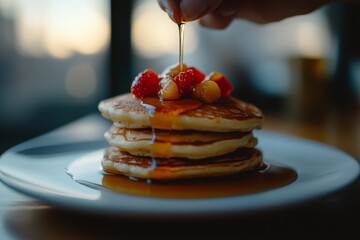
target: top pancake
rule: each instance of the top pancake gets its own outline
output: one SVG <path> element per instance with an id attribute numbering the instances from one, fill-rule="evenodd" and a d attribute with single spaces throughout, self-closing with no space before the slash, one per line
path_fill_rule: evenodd
<path id="1" fill-rule="evenodd" d="M 203 104 L 197 108 L 183 112 L 177 115 L 166 112 L 157 112 L 156 118 L 161 119 L 171 119 L 171 125 L 167 124 L 156 124 L 155 128 L 169 130 L 187 130 L 208 131 L 219 132 L 242 131 L 248 132 L 256 128 L 261 128 L 263 120 L 262 112 L 255 106 L 244 102 L 233 97 L 229 97 L 212 104 Z M 122 95 L 101 101 L 98 107 L 104 117 L 114 121 L 115 125 L 121 128 L 128 128 L 132 129 L 139 128 L 150 128 L 151 126 L 149 115 L 149 110 L 141 104 L 141 100 L 136 98 L 131 93 Z"/>

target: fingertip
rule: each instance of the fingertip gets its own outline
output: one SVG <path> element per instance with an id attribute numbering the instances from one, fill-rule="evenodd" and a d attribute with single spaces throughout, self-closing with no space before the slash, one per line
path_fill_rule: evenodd
<path id="1" fill-rule="evenodd" d="M 192 21 L 200 18 L 209 13 L 213 11 L 221 4 L 223 0 L 181 0 L 180 3 L 180 9 L 182 16 L 183 20 L 188 21 Z"/>
<path id="2" fill-rule="evenodd" d="M 226 17 L 218 15 L 213 14 L 209 14 L 200 19 L 199 23 L 203 26 L 208 28 L 220 30 L 227 28 L 231 23 L 234 17 L 234 15 Z"/>

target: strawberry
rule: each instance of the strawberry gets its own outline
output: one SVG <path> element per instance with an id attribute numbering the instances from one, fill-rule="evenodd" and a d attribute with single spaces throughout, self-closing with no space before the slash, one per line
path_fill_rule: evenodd
<path id="1" fill-rule="evenodd" d="M 205 78 L 205 74 L 204 74 L 194 67 L 189 67 L 188 70 L 192 70 L 194 73 L 194 80 L 195 84 L 202 82 Z"/>
<path id="2" fill-rule="evenodd" d="M 180 93 L 182 96 L 186 96 L 190 94 L 193 90 L 195 85 L 203 81 L 205 77 L 205 75 L 195 68 L 191 67 L 186 70 L 181 72 L 176 76 L 174 78 L 174 82 L 178 85 Z"/>
<path id="3" fill-rule="evenodd" d="M 174 81 L 178 86 L 180 93 L 182 96 L 187 95 L 191 92 L 195 84 L 194 81 L 194 71 L 192 70 L 188 70 L 186 71 L 180 72 L 174 79 Z"/>
<path id="4" fill-rule="evenodd" d="M 226 97 L 230 95 L 233 90 L 233 87 L 229 80 L 222 74 L 218 72 L 214 72 L 212 73 L 206 77 L 206 81 L 212 80 L 212 81 L 216 82 L 221 90 L 221 97 Z"/>
<path id="5" fill-rule="evenodd" d="M 145 70 L 145 71 L 141 73 L 136 77 L 132 83 L 131 87 L 131 91 L 134 96 L 138 98 L 142 98 L 146 97 L 157 96 L 157 94 L 159 90 L 159 83 L 161 79 L 158 76 L 154 71 L 150 70 Z"/>

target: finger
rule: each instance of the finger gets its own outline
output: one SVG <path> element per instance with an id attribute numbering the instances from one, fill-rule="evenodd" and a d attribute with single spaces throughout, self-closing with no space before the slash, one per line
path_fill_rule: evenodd
<path id="1" fill-rule="evenodd" d="M 235 14 L 234 14 L 230 16 L 223 16 L 216 13 L 212 13 L 214 14 L 209 14 L 200 19 L 200 23 L 202 26 L 214 29 L 223 29 L 229 26 L 235 16 Z"/>
<path id="2" fill-rule="evenodd" d="M 229 0 L 224 0 L 221 4 L 216 11 L 219 15 L 226 17 L 232 16 L 236 15 L 237 12 L 239 7 L 239 1 Z"/>
<path id="3" fill-rule="evenodd" d="M 181 23 L 182 21 L 181 13 L 180 8 L 180 0 L 158 0 L 158 2 L 160 6 L 168 15 L 175 23 Z"/>
<path id="4" fill-rule="evenodd" d="M 190 21 L 198 19 L 215 10 L 223 1 L 224 0 L 181 0 L 180 4 L 180 8 L 182 15 L 183 19 L 186 21 Z"/>

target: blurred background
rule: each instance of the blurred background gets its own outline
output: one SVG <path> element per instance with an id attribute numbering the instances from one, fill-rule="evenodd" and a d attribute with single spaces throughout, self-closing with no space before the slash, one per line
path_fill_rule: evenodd
<path id="1" fill-rule="evenodd" d="M 150 68 L 158 72 L 178 61 L 178 38 L 177 27 L 158 6 L 156 0 L 121 1 L 99 0 L 0 0 L 0 153 L 20 142 L 51 130 L 88 114 L 97 112 L 97 103 L 102 99 L 128 91 L 133 78 L 144 69 Z M 265 112 L 267 119 L 266 128 L 312 138 L 338 146 L 356 156 L 360 157 L 360 110 L 360 11 L 359 7 L 332 4 L 307 15 L 294 17 L 276 23 L 261 25 L 242 20 L 236 21 L 224 31 L 204 29 L 195 22 L 187 23 L 185 31 L 185 63 L 196 67 L 207 74 L 213 71 L 220 71 L 230 79 L 235 87 L 234 95 L 256 104 Z"/>

